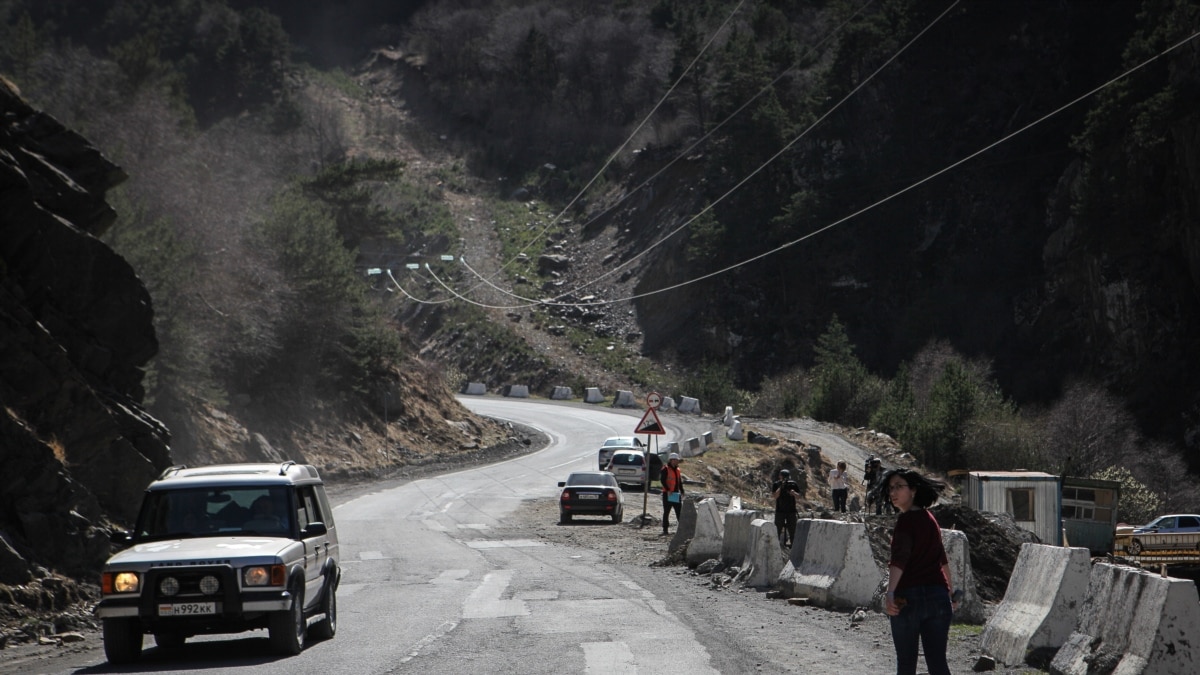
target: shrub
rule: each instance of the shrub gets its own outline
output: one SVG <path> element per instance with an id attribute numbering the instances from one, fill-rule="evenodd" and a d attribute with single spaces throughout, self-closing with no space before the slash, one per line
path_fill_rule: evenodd
<path id="1" fill-rule="evenodd" d="M 1127 468 L 1112 466 L 1097 472 L 1090 478 L 1115 481 L 1121 484 L 1118 508 L 1118 521 L 1131 524 L 1144 524 L 1160 513 L 1162 501 L 1158 494 L 1134 477 Z"/>

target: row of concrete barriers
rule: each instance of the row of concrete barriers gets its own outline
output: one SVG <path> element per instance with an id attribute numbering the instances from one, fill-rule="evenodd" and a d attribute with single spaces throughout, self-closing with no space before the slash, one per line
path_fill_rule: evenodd
<path id="1" fill-rule="evenodd" d="M 1008 665 L 1051 663 L 1051 672 L 1071 675 L 1098 673 L 1183 675 L 1200 672 L 1194 660 L 1200 647 L 1200 599 L 1193 581 L 1163 577 L 1140 569 L 1105 563 L 1091 564 L 1089 550 L 1024 543 L 1003 601 L 986 622 L 981 638 L 981 651 Z M 738 582 L 757 588 L 771 587 L 787 598 L 805 597 L 811 605 L 833 609 L 873 608 L 880 611 L 887 578 L 871 552 L 865 524 L 821 519 L 800 519 L 789 556 L 782 551 L 774 522 L 759 511 L 744 510 L 736 497 L 723 509 L 712 497 L 687 501 L 671 549 L 687 544 L 686 561 L 692 568 L 714 559 L 739 568 Z M 985 610 L 972 575 L 966 534 L 956 530 L 942 530 L 955 586 L 965 592 L 955 617 L 958 622 L 984 624 Z M 1112 666 L 1097 671 L 1098 663 Z"/>
<path id="2" fill-rule="evenodd" d="M 713 497 L 688 502 L 681 516 L 680 529 L 671 546 L 680 545 L 689 540 L 686 557 L 689 566 L 694 567 L 710 559 L 718 559 L 727 566 L 737 566 L 741 571 L 741 583 L 756 587 L 771 587 L 790 598 L 807 598 L 810 604 L 831 609 L 881 608 L 883 592 L 886 588 L 886 573 L 875 563 L 864 524 L 834 520 L 801 518 L 798 522 L 790 555 L 782 550 L 773 518 L 767 520 L 765 512 L 741 509 L 740 500 L 734 499 L 724 511 Z M 957 615 L 960 621 L 982 623 L 984 614 L 971 570 L 966 534 L 953 530 L 942 530 L 956 586 L 966 594 Z"/>
<path id="3" fill-rule="evenodd" d="M 673 397 L 664 396 L 658 410 L 675 410 L 682 413 L 701 415 L 700 400 L 692 397 L 682 396 L 677 404 Z M 612 407 L 627 408 L 637 408 L 641 406 L 631 390 L 618 390 L 614 396 Z M 500 392 L 503 397 L 527 398 L 531 395 L 528 385 L 509 384 L 502 387 Z M 572 400 L 574 396 L 572 388 L 565 386 L 554 386 L 549 395 L 550 400 Z M 586 387 L 583 399 L 584 403 L 601 403 L 606 400 L 599 387 Z M 486 384 L 477 382 L 469 382 L 463 385 L 461 393 L 465 395 L 485 395 L 487 391 Z"/>
<path id="4" fill-rule="evenodd" d="M 1197 659 L 1200 655 L 1200 596 L 1193 581 L 1166 577 L 1143 569 L 1103 562 L 1092 563 L 1088 549 L 1024 544 L 1002 602 L 981 635 L 981 649 L 1002 663 L 1016 665 L 1023 663 L 1050 664 L 1050 672 L 1068 675 L 1087 675 L 1093 673 L 1184 675 L 1198 672 Z"/>

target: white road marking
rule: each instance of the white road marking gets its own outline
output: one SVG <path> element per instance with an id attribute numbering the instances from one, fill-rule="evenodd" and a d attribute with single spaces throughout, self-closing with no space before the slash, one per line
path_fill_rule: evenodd
<path id="1" fill-rule="evenodd" d="M 464 604 L 463 619 L 471 619 L 528 616 L 529 612 L 525 602 L 520 600 L 505 600 L 500 598 L 507 589 L 514 574 L 514 570 L 501 570 L 486 575 L 479 587 L 470 594 Z"/>
<path id="2" fill-rule="evenodd" d="M 512 540 L 480 540 L 463 542 L 470 548 L 478 550 L 483 550 L 501 548 L 513 548 L 536 547 L 545 546 L 545 542 L 535 540 L 521 539 L 514 539 Z"/>
<path id="3" fill-rule="evenodd" d="M 446 621 L 439 626 L 434 632 L 426 636 L 419 641 L 411 648 L 406 656 L 400 659 L 400 663 L 406 663 L 420 654 L 420 651 L 453 630 L 459 623 L 451 621 Z"/>
<path id="4" fill-rule="evenodd" d="M 381 560 L 385 559 L 381 552 L 377 551 L 363 551 L 358 554 L 359 560 Z"/>

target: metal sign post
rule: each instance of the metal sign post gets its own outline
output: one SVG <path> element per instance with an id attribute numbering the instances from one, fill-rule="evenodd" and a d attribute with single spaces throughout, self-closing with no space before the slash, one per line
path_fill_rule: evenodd
<path id="1" fill-rule="evenodd" d="M 645 469 L 645 474 L 643 488 L 643 512 L 641 518 L 641 526 L 645 526 L 649 519 L 648 512 L 648 497 L 650 481 L 650 466 L 649 457 L 651 435 L 663 435 L 666 431 L 657 416 L 656 410 L 661 404 L 662 398 L 658 392 L 651 392 L 646 396 L 647 411 L 635 429 L 635 435 L 644 432 L 647 436 L 646 443 L 643 449 L 643 465 Z M 658 454 L 656 441 L 655 446 L 655 454 Z"/>

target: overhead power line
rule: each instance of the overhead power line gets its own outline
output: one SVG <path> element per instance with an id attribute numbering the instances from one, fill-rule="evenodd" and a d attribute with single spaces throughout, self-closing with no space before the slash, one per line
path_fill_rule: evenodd
<path id="1" fill-rule="evenodd" d="M 955 169 L 977 157 L 1047 121 L 1139 71 L 1165 56 L 1183 47 L 1200 36 L 1197 31 L 1099 85 L 1012 132 L 998 139 L 893 193 L 805 235 L 718 270 L 665 287 L 616 299 L 591 301 L 587 303 L 571 302 L 558 302 L 553 299 L 536 299 L 523 297 L 490 284 L 493 288 L 525 302 L 519 305 L 488 305 L 479 303 L 453 291 L 434 275 L 438 282 L 458 299 L 478 306 L 496 309 L 519 309 L 535 306 L 578 307 L 601 306 L 630 301 L 678 289 L 722 275 L 780 252 L 843 224 Z M 717 200 L 724 199 L 773 161 L 811 130 L 811 126 Z M 690 224 L 713 206 L 710 205 L 651 246 L 658 246 Z M 610 271 L 576 288 L 575 292 L 611 275 Z M 932 23 L 902 48 L 901 52 L 931 27 Z M 624 263 L 622 267 L 639 258 L 647 252 L 649 248 Z M 845 97 L 837 105 L 824 115 L 823 119 L 845 102 Z M 868 82 L 868 78 L 846 96 L 852 95 Z M 475 275 L 480 276 L 463 260 L 464 266 Z M 898 51 L 881 69 L 898 56 Z M 945 11 L 934 22 L 945 16 Z M 878 74 L 879 68 L 871 76 Z"/>

